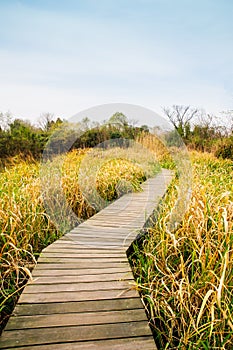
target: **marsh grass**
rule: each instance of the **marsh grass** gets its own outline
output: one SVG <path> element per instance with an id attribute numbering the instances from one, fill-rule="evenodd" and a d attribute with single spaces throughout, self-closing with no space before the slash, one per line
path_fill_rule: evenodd
<path id="1" fill-rule="evenodd" d="M 136 141 L 144 147 L 144 148 L 150 152 L 154 153 L 155 157 L 157 161 L 160 165 L 161 167 L 169 169 L 175 169 L 176 165 L 172 156 L 172 152 L 177 153 L 178 151 L 177 147 L 171 148 L 173 147 L 168 147 L 164 141 L 163 143 L 162 138 L 163 137 L 159 138 L 155 135 L 150 133 L 143 133 L 137 137 Z"/>
<path id="2" fill-rule="evenodd" d="M 1 288 L 0 296 L 1 328 L 2 330 L 26 282 L 31 276 L 31 271 L 41 250 L 60 237 L 62 233 L 55 226 L 50 216 L 46 213 L 42 196 L 45 189 L 41 188 L 40 169 L 40 164 L 32 159 L 28 158 L 23 160 L 18 156 L 7 162 L 0 173 L 0 266 Z M 140 190 L 140 184 L 147 177 L 153 175 L 159 169 L 153 164 L 148 164 L 147 172 L 143 171 L 141 165 L 123 158 L 124 154 L 117 152 L 121 158 L 114 158 L 115 154 L 109 155 L 100 168 L 95 178 L 98 194 L 105 199 L 112 200 L 130 190 Z M 75 150 L 68 153 L 62 164 L 62 189 L 65 193 L 66 201 L 80 220 L 84 220 L 93 215 L 96 211 L 85 198 L 79 186 L 79 177 L 80 167 L 89 150 Z M 51 184 L 47 183 L 47 187 L 51 186 L 49 194 L 55 197 L 57 189 L 52 187 L 52 177 Z M 120 183 L 122 187 L 116 187 Z M 69 226 L 65 227 L 67 231 Z"/>
<path id="3" fill-rule="evenodd" d="M 18 159 L 13 159 L 11 165 L 10 162 L 3 172 L 0 173 L 0 228 L 1 232 L 0 241 L 0 259 L 1 289 L 0 302 L 1 320 L 4 326 L 6 320 L 24 285 L 31 274 L 30 272 L 35 263 L 37 255 L 41 249 L 52 241 L 57 238 L 56 232 L 49 218 L 44 211 L 40 190 L 40 184 L 38 174 L 39 164 L 29 159 L 25 161 Z"/>
<path id="4" fill-rule="evenodd" d="M 160 213 L 153 228 L 140 244 L 134 246 L 130 258 L 136 280 L 144 303 L 146 307 L 151 326 L 159 349 L 233 349 L 233 343 L 233 213 L 232 162 L 228 161 L 218 160 L 210 154 L 192 153 L 193 175 L 193 185 L 191 202 L 183 220 L 176 231 L 170 232 L 167 227 L 167 219 L 177 197 L 176 185 L 177 178 L 170 186 L 165 199 L 160 208 Z"/>
<path id="5" fill-rule="evenodd" d="M 233 213 L 232 162 L 218 160 L 210 154 L 192 153 L 193 179 L 192 197 L 189 208 L 176 231 L 169 232 L 167 224 L 169 215 L 177 199 L 178 177 L 174 179 L 161 206 L 157 219 L 153 227 L 134 249 L 130 257 L 138 287 L 147 311 L 157 344 L 160 349 L 225 349 L 229 350 L 233 348 L 233 305 L 232 301 L 233 287 L 233 271 L 232 267 L 233 250 L 232 217 Z M 39 173 L 40 164 L 30 159 L 13 158 L 12 163 L 8 162 L 0 174 L 0 226 L 1 232 L 0 243 L 1 287 L 0 307 L 2 328 L 26 282 L 31 275 L 31 271 L 41 250 L 61 236 L 44 208 Z M 156 152 L 156 162 L 148 162 L 148 168 L 135 160 L 124 158 L 120 153 L 109 155 L 97 170 L 93 182 L 84 189 L 88 192 L 94 184 L 100 197 L 110 201 L 130 190 L 140 190 L 140 185 L 143 180 L 158 171 L 158 163 L 166 168 L 176 169 L 171 155 L 157 139 L 149 135 L 137 140 L 145 147 Z M 82 165 L 88 150 L 70 152 L 64 161 L 62 171 L 62 186 L 68 203 L 80 219 L 86 219 L 96 212 L 80 188 L 80 170 L 86 171 Z"/>

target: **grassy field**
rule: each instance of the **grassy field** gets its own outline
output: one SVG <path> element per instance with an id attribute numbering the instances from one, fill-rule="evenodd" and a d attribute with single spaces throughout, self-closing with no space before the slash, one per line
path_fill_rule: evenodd
<path id="1" fill-rule="evenodd" d="M 177 178 L 171 185 L 161 206 L 158 220 L 143 241 L 136 245 L 130 259 L 142 298 L 147 310 L 159 349 L 233 349 L 233 271 L 232 267 L 233 249 L 232 217 L 233 213 L 232 162 L 225 160 L 218 160 L 210 154 L 191 153 L 193 172 L 193 183 L 192 196 L 189 208 L 182 222 L 175 232 L 170 232 L 167 227 L 168 216 L 177 198 Z M 2 326 L 21 292 L 39 253 L 43 248 L 58 238 L 62 233 L 57 230 L 44 208 L 39 175 L 40 164 L 29 159 L 25 160 L 14 159 L 0 174 L 0 227 L 1 231 L 0 246 L 1 285 L 0 306 Z M 109 157 L 102 165 L 96 175 L 95 182 L 98 194 L 107 202 L 130 190 L 140 190 L 140 183 L 159 169 L 157 163 L 142 163 L 139 167 L 136 162 L 125 159 L 118 151 L 119 158 Z M 62 184 L 67 201 L 79 218 L 86 219 L 96 213 L 84 197 L 77 181 L 81 165 L 89 150 L 70 152 L 63 165 Z M 161 151 L 156 157 L 164 167 L 174 167 L 169 157 Z M 144 140 L 144 146 L 147 147 L 151 140 Z M 117 187 L 120 181 L 121 187 Z"/>
<path id="2" fill-rule="evenodd" d="M 166 222 L 177 195 L 176 187 L 177 179 L 172 183 L 161 207 L 159 218 L 143 242 L 134 246 L 134 250 L 130 257 L 138 287 L 141 293 L 159 349 L 233 349 L 233 201 L 233 186 L 232 181 L 233 165 L 231 161 L 223 160 L 218 160 L 210 154 L 192 153 L 191 156 L 193 168 L 193 185 L 191 203 L 181 224 L 175 232 L 171 232 L 167 229 Z"/>

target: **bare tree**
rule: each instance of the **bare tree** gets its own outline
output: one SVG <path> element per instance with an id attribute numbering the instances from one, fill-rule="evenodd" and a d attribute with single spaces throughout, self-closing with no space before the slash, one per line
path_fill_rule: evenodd
<path id="1" fill-rule="evenodd" d="M 200 112 L 198 116 L 198 125 L 202 126 L 203 127 L 209 127 L 214 125 L 214 122 L 216 117 L 214 115 L 206 113 L 204 110 L 200 110 Z"/>
<path id="2" fill-rule="evenodd" d="M 0 130 L 4 130 L 4 131 L 9 129 L 10 127 L 11 122 L 12 124 L 12 116 L 10 112 L 9 111 L 5 113 L 1 112 L 0 113 Z"/>
<path id="3" fill-rule="evenodd" d="M 187 129 L 190 125 L 191 120 L 198 116 L 199 109 L 192 108 L 189 106 L 177 105 L 173 105 L 172 108 L 163 108 L 163 111 L 165 114 L 169 119 L 174 126 L 176 130 L 180 133 L 181 136 L 186 136 L 186 131 Z"/>
<path id="4" fill-rule="evenodd" d="M 227 111 L 223 111 L 222 114 L 223 115 L 225 124 L 227 131 L 228 134 L 233 134 L 233 110 L 229 110 Z"/>
<path id="5" fill-rule="evenodd" d="M 215 115 L 207 113 L 203 110 L 200 110 L 200 112 L 198 116 L 198 126 L 204 130 L 208 131 L 209 137 L 212 135 L 212 138 L 220 138 L 228 135 L 228 128 L 225 122 Z"/>
<path id="6" fill-rule="evenodd" d="M 41 129 L 45 131 L 47 131 L 50 129 L 52 122 L 53 124 L 54 115 L 52 113 L 48 113 L 48 112 L 46 113 L 42 113 L 38 121 L 38 124 Z"/>

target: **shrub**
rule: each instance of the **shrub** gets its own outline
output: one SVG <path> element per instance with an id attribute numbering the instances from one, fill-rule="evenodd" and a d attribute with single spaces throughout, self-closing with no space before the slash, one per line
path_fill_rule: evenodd
<path id="1" fill-rule="evenodd" d="M 215 156 L 219 158 L 228 159 L 229 159 L 233 160 L 233 136 L 231 136 L 231 137 L 223 139 L 218 145 L 216 150 L 215 152 Z"/>

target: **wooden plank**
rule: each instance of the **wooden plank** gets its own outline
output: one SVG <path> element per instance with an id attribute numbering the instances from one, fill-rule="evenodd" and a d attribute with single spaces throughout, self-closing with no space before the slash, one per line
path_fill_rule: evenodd
<path id="1" fill-rule="evenodd" d="M 134 238 L 139 232 L 136 232 L 133 231 L 129 232 L 117 235 L 117 234 L 112 235 L 114 234 L 100 233 L 83 233 L 81 232 L 76 234 L 75 232 L 74 237 L 72 233 L 72 237 L 73 237 L 77 238 L 77 242 L 78 241 L 82 238 L 92 239 L 96 241 L 98 238 L 98 240 L 102 239 L 102 241 L 106 241 L 104 240 L 111 241 L 116 241 L 128 239 L 132 237 Z"/>
<path id="2" fill-rule="evenodd" d="M 125 260 L 125 253 L 112 253 L 111 251 L 104 253 L 97 253 L 93 250 L 94 251 L 90 250 L 89 253 L 81 253 L 76 251 L 69 253 L 71 252 L 64 252 L 64 250 L 59 251 L 61 252 L 43 252 L 41 255 L 41 257 L 46 258 L 57 258 L 55 257 L 64 258 L 71 258 L 69 257 L 76 258 L 88 259 L 91 258 L 124 258 Z"/>
<path id="3" fill-rule="evenodd" d="M 121 241 L 128 237 L 129 235 L 129 233 L 123 235 L 118 237 L 119 236 L 113 237 L 108 237 L 107 235 L 95 234 L 92 235 L 91 233 L 90 235 L 83 233 L 85 234 L 79 233 L 68 233 L 67 236 L 80 242 L 88 240 L 96 242 L 96 241 L 100 241 L 104 243 L 109 242 L 116 242 Z"/>
<path id="4" fill-rule="evenodd" d="M 105 232 L 101 232 L 101 230 L 100 230 L 97 232 L 84 232 L 84 230 L 79 230 L 78 232 L 70 233 L 69 235 L 71 238 L 74 234 L 74 236 L 79 238 L 83 237 L 92 238 L 106 238 L 110 240 L 119 239 L 123 239 L 128 236 L 133 235 L 133 230 L 128 231 L 128 229 L 126 232 L 122 232 L 122 229 L 120 233 L 115 232 L 113 233 Z"/>
<path id="5" fill-rule="evenodd" d="M 81 231 L 90 232 L 98 232 L 102 231 L 105 233 L 119 233 L 127 231 L 127 229 L 123 228 L 109 227 L 108 224 L 108 220 L 106 220 L 105 212 L 103 212 L 101 217 L 97 218 L 94 216 L 78 226 L 73 228 L 70 232 L 72 233 L 76 233 Z M 103 228 L 99 228 L 93 225 L 93 223 L 97 223 L 98 222 L 105 223 L 105 227 Z M 116 217 L 116 213 L 115 215 L 114 213 L 116 222 L 119 222 L 119 216 Z M 134 220 L 132 221 L 137 221 L 137 218 L 135 218 L 135 211 L 134 214 Z M 132 220 L 131 218 L 130 221 Z"/>
<path id="6" fill-rule="evenodd" d="M 70 236 L 71 234 L 78 235 L 87 234 L 85 235 L 90 235 L 94 236 L 99 234 L 103 234 L 104 236 L 115 237 L 119 236 L 119 237 L 131 232 L 132 229 L 119 228 L 112 230 L 114 229 L 109 230 L 107 226 L 105 227 L 97 228 L 99 227 L 92 226 L 92 230 L 89 226 L 88 228 L 78 226 L 77 229 L 74 230 L 69 232 L 68 235 Z M 106 225 L 106 220 L 105 223 Z"/>
<path id="7" fill-rule="evenodd" d="M 88 264 L 83 260 L 81 260 L 81 261 L 73 263 L 65 262 L 55 263 L 49 262 L 48 264 L 48 261 L 38 264 L 36 268 L 41 270 L 44 269 L 59 269 L 66 270 L 77 269 L 84 270 L 103 269 L 110 268 L 108 269 L 115 268 L 125 268 L 129 270 L 130 270 L 130 267 L 128 262 L 114 262 L 109 264 L 106 262 L 88 262 Z"/>
<path id="8" fill-rule="evenodd" d="M 111 217 L 106 217 L 98 218 L 93 219 L 92 224 L 88 223 L 88 226 L 82 225 L 83 226 L 78 226 L 76 230 L 74 229 L 72 233 L 74 232 L 74 233 L 82 231 L 90 232 L 94 231 L 95 232 L 100 232 L 102 229 L 104 233 L 113 234 L 119 231 L 119 234 L 124 231 L 130 230 L 131 228 L 131 224 L 134 223 L 140 224 L 141 220 L 144 220 L 144 215 L 142 215 L 141 210 L 137 212 L 136 209 L 134 213 L 134 218 L 129 216 L 126 218 L 121 217 L 117 215 L 115 219 L 111 219 Z M 108 225 L 108 222 L 111 222 L 111 226 Z"/>
<path id="9" fill-rule="evenodd" d="M 84 246 L 92 248 L 93 247 L 108 247 L 110 250 L 113 246 L 114 248 L 117 247 L 128 248 L 130 244 L 131 244 L 133 240 L 132 238 L 128 239 L 115 239 L 111 241 L 106 239 L 106 240 L 102 238 L 100 239 L 96 238 L 96 239 L 85 237 L 81 238 L 76 239 L 79 243 L 84 245 Z"/>
<path id="10" fill-rule="evenodd" d="M 71 243 L 75 244 L 76 247 L 80 247 L 86 248 L 84 243 L 83 242 L 79 242 L 78 238 L 80 238 L 77 233 L 67 233 L 65 239 L 62 236 L 59 240 L 59 244 L 60 242 L 69 244 Z M 87 238 L 88 243 L 91 243 L 92 239 L 94 242 L 94 237 L 87 237 L 88 239 Z M 98 246 L 93 248 L 97 249 L 105 249 L 105 246 Z M 114 249 L 119 249 L 119 245 L 115 248 L 114 248 L 114 244 L 112 244 Z M 112 242 L 109 242 L 109 246 L 111 243 Z"/>
<path id="11" fill-rule="evenodd" d="M 139 321 L 126 323 L 100 324 L 94 326 L 73 326 L 69 327 L 47 328 L 43 329 L 43 333 L 40 329 L 29 329 L 10 331 L 5 331 L 2 336 L 1 343 L 1 347 L 3 350 L 16 345 L 18 346 L 27 345 L 27 346 L 43 344 L 49 344 L 59 342 L 83 341 L 94 340 L 112 339 L 142 336 L 151 336 L 151 331 L 147 323 L 145 320 Z"/>
<path id="12" fill-rule="evenodd" d="M 133 350 L 131 349 L 138 350 L 143 350 L 141 349 L 150 350 L 156 350 L 156 346 L 153 339 L 149 336 L 145 336 L 143 337 L 121 338 L 117 339 L 99 340 L 80 342 L 74 342 L 60 343 L 45 345 L 41 344 L 37 346 L 30 345 L 30 349 L 28 346 L 17 347 L 17 349 L 22 350 L 64 350 Z M 16 349 L 11 347 L 7 350 Z"/>
<path id="13" fill-rule="evenodd" d="M 127 298 L 138 297 L 138 293 L 136 290 L 128 289 L 115 289 L 113 290 L 87 291 L 81 291 L 77 293 L 76 291 L 44 293 L 36 294 L 27 293 L 23 292 L 20 297 L 19 302 L 22 303 L 30 303 L 53 302 L 58 302 L 75 301 L 100 300 L 116 298 Z"/>
<path id="14" fill-rule="evenodd" d="M 142 213 L 141 210 L 142 205 L 137 205 L 140 203 L 135 203 L 133 207 L 134 211 L 129 212 L 131 211 L 127 210 L 130 208 L 125 208 L 123 212 L 121 212 L 117 213 L 119 215 L 116 215 L 116 211 L 118 212 L 120 207 L 122 210 L 121 206 L 118 206 L 118 208 L 115 208 L 115 212 L 112 212 L 112 214 L 105 212 L 104 215 L 94 216 L 84 224 L 80 225 L 80 227 L 87 227 L 93 225 L 93 222 L 102 222 L 106 224 L 106 222 L 103 218 L 108 218 L 110 222 L 114 224 L 119 224 L 120 222 L 120 225 L 124 223 L 130 222 L 134 219 L 138 220 L 138 217 L 135 217 L 135 212 L 137 215 L 137 213 L 141 216 Z M 114 228 L 110 228 L 110 230 L 114 230 Z"/>
<path id="15" fill-rule="evenodd" d="M 109 249 L 113 247 L 113 248 L 120 247 L 124 247 L 128 248 L 131 243 L 132 240 L 130 240 L 126 241 L 122 239 L 116 240 L 116 239 L 111 241 L 109 240 L 100 239 L 96 239 L 85 237 L 82 238 L 78 237 L 72 236 L 72 239 L 77 241 L 79 244 L 84 246 L 85 247 L 91 247 L 89 248 L 96 247 L 105 247 Z"/>
<path id="16" fill-rule="evenodd" d="M 128 260 L 126 256 L 124 257 L 118 257 L 118 256 L 110 258 L 101 256 L 93 257 L 90 253 L 89 259 L 87 259 L 80 257 L 66 256 L 66 255 L 63 257 L 52 257 L 44 255 L 41 255 L 38 260 L 38 263 L 48 262 L 51 263 L 56 263 L 60 262 L 64 263 L 68 262 L 69 263 L 75 262 L 76 263 L 82 262 L 86 264 L 87 264 L 87 260 L 89 265 L 89 263 L 96 263 L 98 264 L 100 262 L 111 264 L 111 262 L 116 263 L 114 262 L 119 263 L 124 262 L 128 263 Z"/>
<path id="17" fill-rule="evenodd" d="M 117 215 L 117 220 L 118 224 L 117 227 L 109 227 L 108 224 L 108 218 L 106 218 L 102 220 L 93 220 L 92 223 L 89 223 L 90 218 L 87 222 L 87 225 L 80 225 L 76 227 L 72 230 L 69 232 L 76 234 L 80 232 L 91 233 L 100 233 L 102 232 L 110 235 L 119 234 L 123 234 L 126 232 L 130 232 L 134 227 L 136 224 L 138 229 L 140 228 L 138 225 L 141 220 L 141 219 L 135 217 L 135 212 L 134 215 L 134 219 L 129 219 L 127 224 L 125 223 L 121 228 L 121 218 L 116 214 L 114 215 Z M 97 223 L 101 223 L 101 227 L 98 227 Z"/>
<path id="18" fill-rule="evenodd" d="M 75 250 L 79 252 L 85 252 L 88 248 L 84 247 L 80 244 L 77 242 L 70 239 L 65 240 L 60 238 L 59 240 L 54 242 L 44 249 L 42 250 L 45 252 L 52 250 L 59 250 L 60 252 L 60 249 Z M 96 247 L 92 248 L 89 250 L 95 252 L 99 252 L 105 253 L 109 251 L 104 248 L 94 248 Z M 113 248 L 111 253 L 116 253 L 123 252 L 125 251 L 119 248 Z M 62 236 L 66 238 L 68 237 L 64 236 Z"/>
<path id="19" fill-rule="evenodd" d="M 6 330 L 17 330 L 27 328 L 43 328 L 65 326 L 74 326 L 89 325 L 104 324 L 126 322 L 145 321 L 145 311 L 142 309 L 135 309 L 131 310 L 111 311 L 104 311 L 84 313 L 69 313 L 60 315 L 60 318 L 57 314 L 47 315 L 40 315 L 24 316 L 12 317 L 11 321 L 6 328 Z"/>
<path id="20" fill-rule="evenodd" d="M 24 290 L 24 293 L 35 293 L 37 294 L 44 293 L 72 292 L 77 291 L 77 292 L 84 291 L 101 291 L 117 289 L 121 289 L 136 288 L 136 285 L 134 281 L 121 281 L 116 280 L 112 281 L 90 282 L 82 282 L 74 283 L 76 282 L 66 283 L 41 284 L 36 284 L 32 281 L 27 284 Z"/>
<path id="21" fill-rule="evenodd" d="M 113 222 L 117 222 L 118 218 L 120 218 L 122 220 L 130 220 L 135 219 L 135 210 L 131 210 L 131 212 L 128 207 L 127 213 L 124 209 L 121 213 L 120 211 L 116 217 L 116 210 L 111 210 L 111 212 L 106 210 L 105 209 L 104 216 L 103 218 L 102 212 L 100 215 L 100 213 L 95 215 L 92 220 L 94 221 L 95 220 L 104 221 L 104 218 L 107 218 Z M 90 226 L 91 221 L 88 220 L 80 225 L 78 226 L 82 227 L 86 227 Z M 140 212 L 140 210 L 137 211 Z"/>
<path id="22" fill-rule="evenodd" d="M 61 248 L 52 247 L 50 250 L 44 250 L 42 256 L 61 256 L 65 257 L 67 255 L 74 257 L 75 256 L 83 258 L 87 258 L 91 256 L 90 255 L 94 258 L 95 257 L 99 257 L 100 255 L 104 258 L 105 257 L 111 258 L 116 256 L 125 257 L 125 252 L 120 250 L 116 251 L 111 251 L 113 250 L 108 251 L 104 251 L 99 249 L 93 249 L 91 250 L 87 248 L 79 249 L 68 249 L 63 247 Z"/>
<path id="23" fill-rule="evenodd" d="M 103 222 L 101 225 L 101 222 L 94 222 L 93 220 L 92 225 L 94 227 L 98 227 L 102 228 L 100 227 L 113 228 L 119 228 L 123 227 L 123 225 L 119 225 L 119 222 L 114 224 L 115 223 L 111 224 L 107 225 L 107 224 Z"/>
<path id="24" fill-rule="evenodd" d="M 142 308 L 144 309 L 142 302 L 139 298 L 118 298 L 116 299 L 109 299 L 84 301 L 80 301 L 74 302 L 70 301 L 55 303 L 57 302 L 45 303 L 47 302 L 42 303 L 24 304 L 18 303 L 14 311 L 14 315 L 26 316 L 27 315 L 39 315 L 62 314 L 69 313 L 88 312 L 111 311 L 124 310 Z"/>
<path id="25" fill-rule="evenodd" d="M 75 268 L 67 269 L 62 266 L 64 268 L 54 268 L 55 263 L 49 270 L 45 267 L 43 270 L 39 264 L 33 271 L 32 274 L 33 279 L 35 277 L 41 276 L 45 277 L 46 276 L 55 276 L 53 277 L 60 276 L 80 276 L 80 278 L 85 278 L 85 276 L 93 275 L 93 278 L 98 278 L 98 275 L 100 275 L 99 279 L 100 278 L 105 275 L 110 277 L 110 279 L 112 274 L 122 274 L 126 273 L 132 275 L 132 273 L 131 269 L 128 264 L 123 265 L 123 264 L 118 267 L 113 268 L 115 267 L 109 266 L 108 268 L 104 267 L 105 268 L 79 269 Z M 61 267 L 61 265 L 58 266 Z"/>
<path id="26" fill-rule="evenodd" d="M 111 247 L 111 250 L 116 251 L 116 250 L 123 251 L 124 251 L 129 248 L 128 247 L 122 246 L 119 244 L 113 244 L 108 246 L 104 245 L 103 247 L 103 244 L 93 245 L 90 239 L 89 240 L 87 243 L 87 244 L 80 243 L 75 239 L 72 238 L 71 240 L 63 240 L 59 239 L 59 241 L 53 243 L 53 245 L 57 245 L 56 244 L 60 247 L 60 244 L 65 244 L 69 247 L 72 243 L 75 248 L 76 249 L 85 250 L 87 251 L 91 249 L 97 250 L 108 251 Z"/>
<path id="27" fill-rule="evenodd" d="M 47 284 L 64 283 L 91 282 L 117 281 L 122 280 L 129 280 L 134 281 L 133 277 L 131 272 L 102 274 L 74 275 L 68 275 L 65 273 L 59 276 L 60 275 L 54 275 L 50 270 L 50 276 L 44 276 L 42 273 L 42 276 L 35 276 L 35 274 L 33 274 L 33 278 L 31 282 L 29 283 L 38 284 Z"/>
<path id="28" fill-rule="evenodd" d="M 126 242 L 127 244 L 131 244 L 132 236 L 139 234 L 136 231 L 135 233 L 131 232 L 121 236 L 116 236 L 112 237 L 105 235 L 101 235 L 95 234 L 97 235 L 76 234 L 70 234 L 70 236 L 71 238 L 76 240 L 79 244 L 82 244 L 84 242 L 91 242 L 93 245 L 93 242 L 99 242 L 103 244 L 103 246 L 107 244 L 114 245 L 114 243 L 118 245 L 121 244 L 123 243 L 121 242 Z"/>

